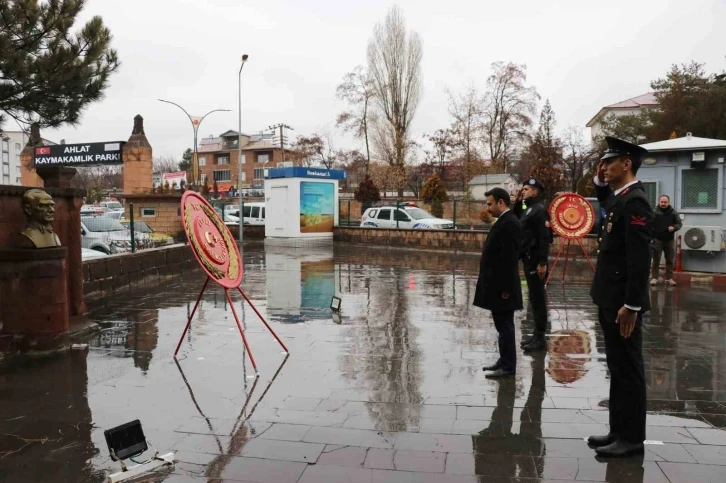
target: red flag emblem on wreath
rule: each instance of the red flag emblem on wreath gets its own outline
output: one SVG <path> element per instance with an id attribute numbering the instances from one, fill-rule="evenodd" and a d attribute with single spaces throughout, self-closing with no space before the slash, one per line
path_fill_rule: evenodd
<path id="1" fill-rule="evenodd" d="M 640 216 L 632 215 L 631 218 L 631 225 L 645 226 L 646 222 L 646 217 L 644 216 Z"/>

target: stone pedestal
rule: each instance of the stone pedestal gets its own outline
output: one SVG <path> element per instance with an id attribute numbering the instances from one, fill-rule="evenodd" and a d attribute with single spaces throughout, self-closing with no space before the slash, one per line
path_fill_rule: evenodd
<path id="1" fill-rule="evenodd" d="M 44 166 L 36 169 L 37 175 L 43 179 L 43 187 L 71 188 L 71 181 L 77 172 L 75 168 L 60 166 Z"/>
<path id="2" fill-rule="evenodd" d="M 51 352 L 69 349 L 68 270 L 67 257 L 68 253 L 65 247 L 41 249 L 8 249 L 0 250 L 0 352 L 10 353 L 21 352 Z"/>

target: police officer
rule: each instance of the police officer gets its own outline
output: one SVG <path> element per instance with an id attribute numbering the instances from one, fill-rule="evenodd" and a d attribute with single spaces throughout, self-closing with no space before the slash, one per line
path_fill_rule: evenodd
<path id="1" fill-rule="evenodd" d="M 530 178 L 524 182 L 513 211 L 519 217 L 523 234 L 522 249 L 520 255 L 522 261 L 535 323 L 535 330 L 533 335 L 523 340 L 521 344 L 524 351 L 542 350 L 546 348 L 545 334 L 548 320 L 545 287 L 545 278 L 547 271 L 550 240 L 550 231 L 548 225 L 549 217 L 544 206 L 544 186 L 536 178 Z"/>
<path id="2" fill-rule="evenodd" d="M 616 457 L 642 453 L 645 436 L 646 414 L 646 387 L 642 349 L 642 315 L 650 308 L 648 282 L 650 255 L 649 246 L 653 212 L 647 200 L 643 185 L 635 177 L 646 149 L 616 138 L 606 137 L 608 148 L 600 163 L 594 180 L 598 199 L 607 212 L 599 245 L 597 267 L 591 290 L 592 301 L 598 306 L 598 318 L 603 331 L 607 363 L 610 373 L 609 418 L 610 434 L 602 436 L 592 436 L 587 440 L 600 456 Z"/>

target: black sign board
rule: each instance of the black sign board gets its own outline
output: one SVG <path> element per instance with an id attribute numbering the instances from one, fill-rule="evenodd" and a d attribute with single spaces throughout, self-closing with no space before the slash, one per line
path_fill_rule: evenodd
<path id="1" fill-rule="evenodd" d="M 92 143 L 74 144 L 67 144 L 47 146 L 39 146 L 34 149 L 34 163 L 36 167 L 49 166 L 82 166 L 116 164 L 122 164 L 122 159 L 121 152 L 124 142 L 115 142 Z"/>

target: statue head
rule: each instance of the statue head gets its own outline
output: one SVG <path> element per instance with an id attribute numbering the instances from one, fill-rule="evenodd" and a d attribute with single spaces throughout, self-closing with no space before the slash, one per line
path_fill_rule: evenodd
<path id="1" fill-rule="evenodd" d="M 51 196 L 41 189 L 30 189 L 24 193 L 22 200 L 23 211 L 29 223 L 36 223 L 45 226 L 50 226 L 54 220 L 55 208 L 55 204 Z"/>

